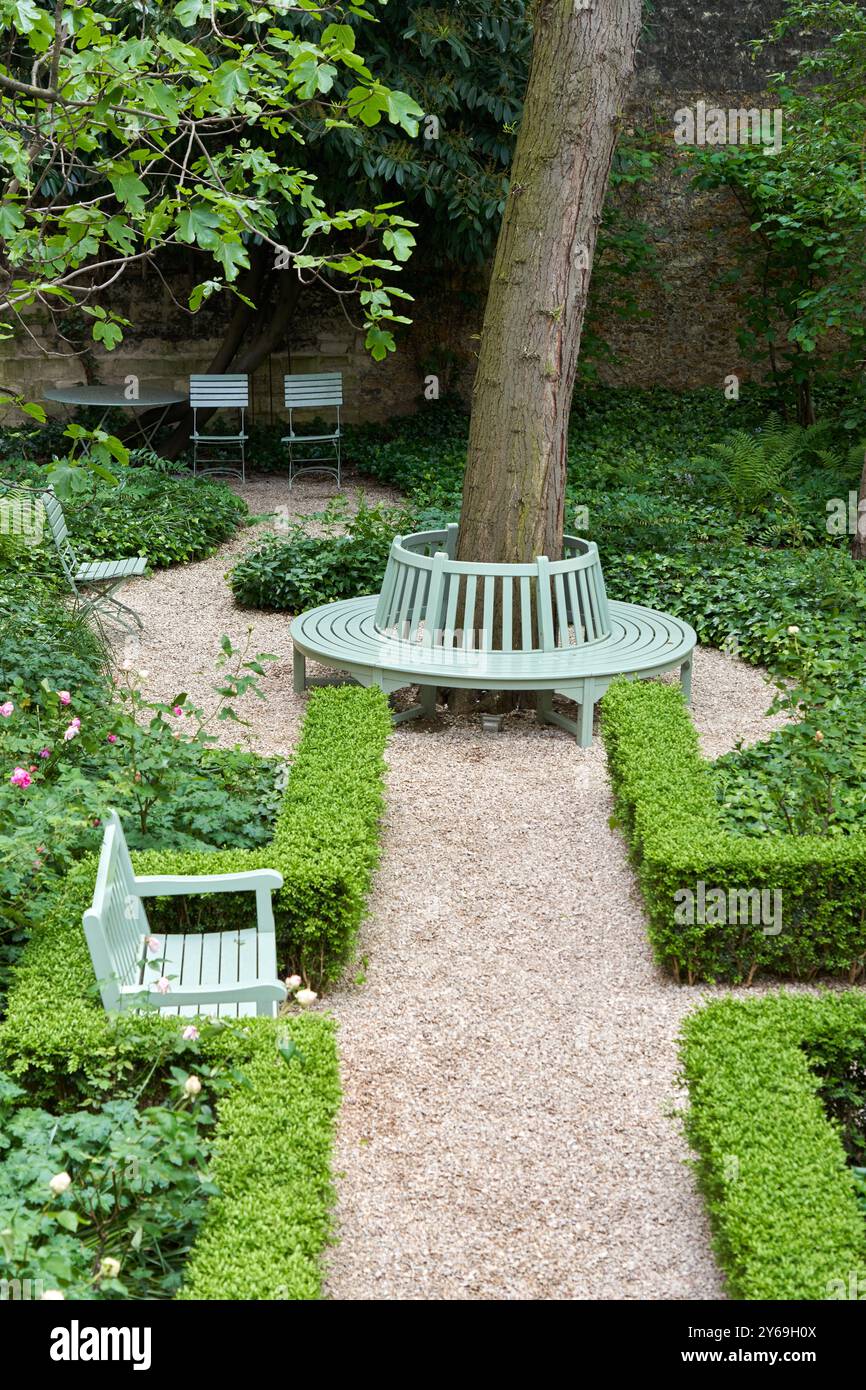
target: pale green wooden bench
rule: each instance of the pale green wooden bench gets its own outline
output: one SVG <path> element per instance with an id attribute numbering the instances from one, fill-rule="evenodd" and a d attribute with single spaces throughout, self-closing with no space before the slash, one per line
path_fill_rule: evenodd
<path id="1" fill-rule="evenodd" d="M 594 706 L 617 675 L 651 677 L 678 667 L 685 699 L 690 700 L 692 660 L 697 635 L 686 622 L 645 607 L 608 600 L 596 544 L 567 535 L 561 560 L 542 557 L 527 565 L 475 564 L 455 560 L 458 526 L 394 539 L 380 594 L 323 605 L 294 619 L 291 629 L 294 652 L 294 689 L 305 690 L 307 658 L 349 673 L 362 685 L 375 685 L 389 693 L 415 683 L 421 688 L 421 703 L 394 715 L 395 722 L 435 712 L 436 687 L 538 691 L 537 716 L 540 722 L 555 724 L 574 734 L 582 747 L 591 744 Z M 556 692 L 581 706 L 577 722 L 551 707 Z"/>
<path id="2" fill-rule="evenodd" d="M 143 625 L 139 615 L 115 597 L 114 593 L 127 579 L 142 575 L 146 567 L 146 559 L 141 556 L 112 560 L 81 563 L 76 556 L 70 540 L 62 506 L 51 488 L 42 493 L 41 499 L 64 574 L 71 587 L 83 615 L 92 612 L 97 619 L 107 612 L 126 632 L 135 632 L 142 629 Z M 85 598 L 81 590 L 92 590 L 92 597 Z"/>
<path id="3" fill-rule="evenodd" d="M 276 946 L 271 893 L 283 885 L 281 873 L 268 869 L 204 876 L 136 876 L 118 815 L 112 811 L 107 818 L 92 905 L 83 915 L 84 929 L 104 1007 L 109 1013 L 148 1008 L 186 1017 L 201 1014 L 235 1017 L 252 1015 L 275 1016 L 288 991 L 277 978 Z M 257 926 L 231 931 L 164 935 L 152 933 L 142 900 L 148 897 L 224 892 L 255 892 Z M 171 989 L 165 994 L 154 988 L 161 975 L 169 979 Z M 150 950 L 146 938 L 154 936 L 158 949 Z"/>

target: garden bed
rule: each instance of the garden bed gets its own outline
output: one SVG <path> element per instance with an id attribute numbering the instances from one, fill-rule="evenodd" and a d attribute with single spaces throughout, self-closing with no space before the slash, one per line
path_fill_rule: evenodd
<path id="1" fill-rule="evenodd" d="M 26 1086 L 30 1101 L 45 1107 L 91 1105 L 158 1057 L 234 1079 L 220 1098 L 210 1174 L 214 1186 L 184 1274 L 180 1297 L 227 1299 L 315 1298 L 320 1288 L 319 1258 L 330 1231 L 331 1182 L 328 1161 L 340 1089 L 332 1022 L 321 1016 L 245 1020 L 237 1024 L 201 1022 L 195 1043 L 182 1037 L 190 1019 L 106 1015 L 100 1004 L 80 917 L 92 896 L 97 859 L 87 855 L 67 873 L 44 920 L 36 926 L 13 973 L 6 1020 L 0 1028 L 0 1069 Z M 312 982 L 334 978 L 352 951 L 378 849 L 378 822 L 382 804 L 383 747 L 391 724 L 382 693 L 344 688 L 313 694 L 271 844 L 264 849 L 175 853 L 148 851 L 133 855 L 138 873 L 223 873 L 251 867 L 277 867 L 285 884 L 275 898 L 279 955 L 284 969 L 301 969 Z M 94 1274 L 82 1297 L 109 1296 L 113 1283 Z M 233 924 L 241 900 L 219 899 L 226 926 Z M 215 928 L 215 898 L 195 900 Z M 83 1277 L 78 1259 L 69 1283 L 77 1291 Z M 7 1278 L 43 1277 L 37 1270 L 27 1275 L 11 1266 Z M 173 925 L 195 930 L 198 922 L 185 917 Z M 164 900 L 163 917 L 181 901 Z"/>
<path id="2" fill-rule="evenodd" d="M 656 959 L 679 979 L 748 982 L 760 973 L 809 978 L 828 972 L 854 980 L 862 973 L 866 959 L 866 928 L 863 887 L 866 870 L 866 833 L 832 836 L 801 835 L 751 836 L 724 831 L 709 764 L 700 757 L 697 735 L 679 691 L 663 685 L 622 681 L 613 685 L 602 701 L 603 731 L 619 824 L 628 839 L 648 917 L 648 930 Z M 769 894 L 769 898 L 742 900 L 743 894 Z M 691 913 L 687 894 L 695 895 Z"/>

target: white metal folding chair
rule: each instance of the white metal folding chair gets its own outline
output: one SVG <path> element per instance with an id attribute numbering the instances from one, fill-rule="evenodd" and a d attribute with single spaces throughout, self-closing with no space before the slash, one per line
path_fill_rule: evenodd
<path id="1" fill-rule="evenodd" d="M 281 440 L 288 445 L 289 467 L 289 488 L 299 474 L 311 472 L 324 472 L 334 476 L 339 487 L 341 480 L 341 409 L 343 401 L 342 373 L 331 373 L 286 375 L 284 379 L 285 403 L 289 418 L 289 434 Z M 295 426 L 294 413 L 299 410 L 317 410 L 335 408 L 336 422 L 334 430 L 326 433 L 298 433 Z M 315 452 L 309 455 L 299 455 L 296 450 L 314 446 Z"/>
<path id="2" fill-rule="evenodd" d="M 201 471 L 207 474 L 238 477 L 245 482 L 245 447 L 248 436 L 245 427 L 245 413 L 249 404 L 249 379 L 247 374 L 200 374 L 190 376 L 190 403 L 193 413 L 193 471 L 197 473 L 200 463 L 218 464 Z M 240 428 L 238 433 L 199 433 L 197 421 L 198 410 L 220 410 L 224 409 L 238 410 L 240 415 Z M 235 451 L 241 467 L 234 466 L 225 459 Z M 200 452 L 202 446 L 217 451 L 205 456 Z"/>
<path id="3" fill-rule="evenodd" d="M 134 633 L 144 627 L 138 614 L 112 595 L 129 578 L 143 575 L 147 561 L 142 555 L 114 560 L 80 563 L 70 541 L 62 507 L 53 490 L 49 488 L 42 493 L 41 499 L 63 571 L 79 605 L 82 616 L 92 612 L 98 622 L 104 616 L 110 616 L 127 632 Z M 92 590 L 92 596 L 87 598 L 81 593 L 83 589 Z"/>

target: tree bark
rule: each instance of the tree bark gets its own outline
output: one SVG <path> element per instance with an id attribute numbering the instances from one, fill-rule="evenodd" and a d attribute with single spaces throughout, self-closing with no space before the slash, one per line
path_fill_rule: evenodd
<path id="1" fill-rule="evenodd" d="M 861 562 L 866 560 L 866 453 L 864 459 L 859 488 L 856 528 L 851 543 L 851 554 L 853 559 Z"/>
<path id="2" fill-rule="evenodd" d="M 483 325 L 473 397 L 458 558 L 486 562 L 526 562 L 541 554 L 559 556 L 563 531 L 568 423 L 591 269 L 623 102 L 633 70 L 641 20 L 641 0 L 590 0 L 594 8 L 583 8 L 581 0 L 539 0 L 534 9 L 534 46 L 526 99 L 512 167 L 510 190 L 497 247 Z"/>

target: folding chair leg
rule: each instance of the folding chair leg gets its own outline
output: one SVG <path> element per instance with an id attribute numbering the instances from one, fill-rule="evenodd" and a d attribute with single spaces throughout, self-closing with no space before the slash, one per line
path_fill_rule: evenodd
<path id="1" fill-rule="evenodd" d="M 120 580 L 109 589 L 104 591 L 96 590 L 92 599 L 88 600 L 81 610 L 83 617 L 92 612 L 98 622 L 103 615 L 111 616 L 116 623 L 127 632 L 143 631 L 144 625 L 139 615 L 132 609 L 113 596 L 115 590 L 124 581 Z"/>

